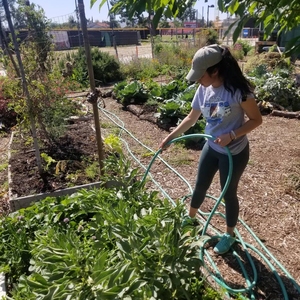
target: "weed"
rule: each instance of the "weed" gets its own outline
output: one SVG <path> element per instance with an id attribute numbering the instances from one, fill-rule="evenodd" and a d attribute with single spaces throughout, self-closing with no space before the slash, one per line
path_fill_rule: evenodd
<path id="1" fill-rule="evenodd" d="M 101 128 L 105 129 L 108 128 L 115 128 L 115 125 L 111 124 L 112 123 L 101 122 Z"/>
<path id="2" fill-rule="evenodd" d="M 45 153 L 41 153 L 41 157 L 42 157 L 46 164 L 45 169 L 45 171 L 48 171 L 51 164 L 56 162 L 56 160 L 55 160 L 51 157 Z"/>
<path id="3" fill-rule="evenodd" d="M 4 164 L 0 164 L 0 172 L 5 171 L 8 167 L 8 163 L 2 163 Z"/>
<path id="4" fill-rule="evenodd" d="M 188 151 L 184 146 L 183 144 L 179 143 L 175 143 L 171 149 L 170 147 L 171 154 L 169 159 L 170 163 L 174 164 L 176 166 L 189 165 L 194 159 L 191 157 L 190 156 Z"/>
<path id="5" fill-rule="evenodd" d="M 0 191 L 7 192 L 9 188 L 9 184 L 8 181 L 6 181 L 1 185 L 0 190 Z"/>
<path id="6" fill-rule="evenodd" d="M 95 162 L 91 164 L 85 169 L 85 173 L 87 177 L 93 180 L 93 179 L 97 178 L 98 174 L 99 176 L 100 170 L 99 163 L 97 162 Z"/>
<path id="7" fill-rule="evenodd" d="M 143 159 L 144 158 L 151 157 L 155 154 L 153 152 L 149 151 L 150 152 L 146 152 L 142 154 Z"/>
<path id="8" fill-rule="evenodd" d="M 255 165 L 255 162 L 254 161 L 250 159 L 248 162 L 248 165 L 253 166 Z"/>
<path id="9" fill-rule="evenodd" d="M 68 187 L 70 187 L 74 186 L 77 181 L 79 176 L 78 173 L 70 173 L 66 175 L 66 179 L 70 180 L 69 181 L 67 184 Z"/>

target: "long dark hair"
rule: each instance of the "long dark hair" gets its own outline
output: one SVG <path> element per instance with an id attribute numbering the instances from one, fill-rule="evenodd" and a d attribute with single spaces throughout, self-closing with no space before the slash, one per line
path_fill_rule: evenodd
<path id="1" fill-rule="evenodd" d="M 246 96 L 251 93 L 253 93 L 253 87 L 243 74 L 238 64 L 237 60 L 233 57 L 228 48 L 224 46 L 219 46 L 222 50 L 222 55 L 223 57 L 221 61 L 213 66 L 208 68 L 207 71 L 208 74 L 211 75 L 218 69 L 218 75 L 223 79 L 223 83 L 226 90 L 232 93 L 232 95 L 238 90 L 240 90 L 243 98 L 242 101 L 246 100 Z"/>

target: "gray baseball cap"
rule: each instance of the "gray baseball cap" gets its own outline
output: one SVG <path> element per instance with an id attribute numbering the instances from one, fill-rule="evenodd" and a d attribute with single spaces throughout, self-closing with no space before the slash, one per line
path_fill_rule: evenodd
<path id="1" fill-rule="evenodd" d="M 200 79 L 204 74 L 208 68 L 218 63 L 222 60 L 222 49 L 218 44 L 214 44 L 212 45 L 206 46 L 198 50 L 195 54 L 192 61 L 192 66 L 189 72 L 186 77 L 187 80 L 192 81 L 196 81 Z"/>

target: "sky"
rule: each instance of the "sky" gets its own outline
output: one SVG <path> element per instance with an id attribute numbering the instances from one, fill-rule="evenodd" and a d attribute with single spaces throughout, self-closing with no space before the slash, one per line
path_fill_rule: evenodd
<path id="1" fill-rule="evenodd" d="M 68 15 L 72 14 L 75 10 L 75 0 L 31 0 L 31 3 L 34 3 L 40 6 L 44 9 L 46 17 L 50 19 L 55 19 L 52 21 L 57 21 L 68 22 Z M 101 2 L 101 0 L 97 0 L 93 7 L 94 8 L 90 8 L 90 0 L 84 0 L 85 12 L 86 18 L 90 19 L 93 18 L 93 20 L 106 21 L 108 20 L 108 9 L 106 3 L 99 12 L 99 5 Z M 194 8 L 198 10 L 198 18 L 201 18 L 203 10 L 204 14 L 204 18 L 206 21 L 207 15 L 207 9 L 208 5 L 214 5 L 215 8 L 209 8 L 209 19 L 213 20 L 217 14 L 216 8 L 217 1 L 215 0 L 210 0 L 206 3 L 204 3 L 204 0 L 198 0 Z M 225 19 L 224 14 L 219 14 L 220 19 Z"/>

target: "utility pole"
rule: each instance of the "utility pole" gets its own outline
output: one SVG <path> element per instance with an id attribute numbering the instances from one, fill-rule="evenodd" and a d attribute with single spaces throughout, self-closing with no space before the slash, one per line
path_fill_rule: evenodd
<path id="1" fill-rule="evenodd" d="M 214 8 L 214 7 L 213 3 L 212 5 L 208 5 L 207 8 L 207 27 L 209 27 L 209 10 L 210 8 Z"/>
<path id="2" fill-rule="evenodd" d="M 91 91 L 88 97 L 88 101 L 92 104 L 93 108 L 94 120 L 96 132 L 96 136 L 98 151 L 98 156 L 100 168 L 100 175 L 102 174 L 104 157 L 102 141 L 101 135 L 101 131 L 99 117 L 99 113 L 98 109 L 97 102 L 99 95 L 99 90 L 96 90 L 95 85 L 94 75 L 92 61 L 89 41 L 88 36 L 87 25 L 85 13 L 83 0 L 78 0 L 78 5 L 81 23 L 83 38 L 88 69 L 89 78 Z"/>

